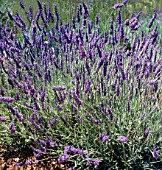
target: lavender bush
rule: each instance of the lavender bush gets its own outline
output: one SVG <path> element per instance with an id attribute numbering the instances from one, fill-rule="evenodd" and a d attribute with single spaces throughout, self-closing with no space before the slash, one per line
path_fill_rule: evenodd
<path id="1" fill-rule="evenodd" d="M 7 147 L 10 151 L 19 150 L 27 146 L 31 149 L 38 162 L 45 157 L 51 157 L 56 159 L 58 163 L 67 163 L 71 169 L 127 169 L 152 168 L 160 168 L 162 159 L 160 155 L 162 150 L 160 146 L 161 140 L 161 91 L 160 87 L 161 81 L 161 58 L 158 29 L 158 22 L 156 22 L 156 12 L 151 20 L 148 24 L 148 32 L 141 31 L 142 21 L 140 18 L 142 10 L 138 14 L 134 14 L 127 19 L 123 21 L 120 9 L 128 2 L 125 1 L 112 7 L 112 12 L 107 19 L 107 29 L 101 32 L 98 15 L 93 23 L 89 17 L 89 8 L 84 2 L 78 5 L 77 12 L 73 14 L 71 23 L 63 22 L 58 13 L 56 4 L 53 6 L 54 12 L 53 14 L 51 8 L 42 4 L 37 0 L 38 8 L 36 16 L 34 16 L 31 9 L 26 9 L 22 1 L 20 2 L 21 9 L 28 12 L 27 18 L 30 24 L 26 24 L 18 12 L 13 15 L 7 6 L 6 8 L 8 15 L 14 26 L 11 28 L 1 25 L 0 34 L 0 66 L 1 70 L 0 93 L 0 105 L 1 109 L 0 114 L 0 145 Z M 28 162 L 24 163 L 19 162 L 18 165 L 28 164 Z M 18 35 L 15 35 L 15 30 L 18 30 Z M 52 28 L 48 25 L 53 23 Z"/>

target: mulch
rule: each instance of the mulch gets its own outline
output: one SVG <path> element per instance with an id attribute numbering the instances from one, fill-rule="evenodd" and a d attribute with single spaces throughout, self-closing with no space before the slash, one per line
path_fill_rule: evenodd
<path id="1" fill-rule="evenodd" d="M 42 161 L 36 162 L 36 158 L 33 156 L 32 155 L 30 151 L 29 152 L 27 151 L 24 153 L 16 153 L 8 154 L 1 146 L 0 148 L 0 170 L 65 170 L 69 167 L 67 165 L 59 164 L 57 163 L 55 159 L 49 159 L 47 158 Z M 28 161 L 31 160 L 32 160 L 32 164 L 25 165 L 19 166 L 16 164 L 19 162 L 23 162 Z"/>

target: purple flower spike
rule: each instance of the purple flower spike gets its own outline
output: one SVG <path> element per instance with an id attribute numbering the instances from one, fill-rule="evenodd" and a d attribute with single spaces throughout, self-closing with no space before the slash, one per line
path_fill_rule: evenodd
<path id="1" fill-rule="evenodd" d="M 37 153 L 33 152 L 35 157 L 35 158 L 39 158 L 41 155 L 41 153 Z"/>
<path id="2" fill-rule="evenodd" d="M 78 149 L 77 152 L 79 155 L 84 155 L 84 151 L 82 149 Z"/>
<path id="3" fill-rule="evenodd" d="M 25 165 L 31 165 L 32 164 L 32 160 L 30 159 L 27 161 L 26 161 Z"/>
<path id="4" fill-rule="evenodd" d="M 24 122 L 24 120 L 25 120 L 21 114 L 16 111 L 15 110 L 15 114 L 17 118 L 18 118 L 20 122 Z"/>
<path id="5" fill-rule="evenodd" d="M 89 13 L 88 11 L 88 8 L 84 1 L 83 2 L 84 13 L 86 16 L 87 17 Z"/>
<path id="6" fill-rule="evenodd" d="M 156 17 L 156 12 L 154 12 L 154 14 L 149 23 L 148 24 L 148 28 L 151 28 Z"/>
<path id="7" fill-rule="evenodd" d="M 156 159 L 160 156 L 158 152 L 156 151 L 156 147 L 154 147 L 153 151 L 151 151 L 153 157 Z"/>
<path id="8" fill-rule="evenodd" d="M 116 21 L 118 25 L 119 23 L 119 26 L 122 22 L 121 14 L 120 9 L 119 9 L 117 13 Z"/>
<path id="9" fill-rule="evenodd" d="M 95 119 L 93 116 L 91 119 L 92 123 L 98 125 L 96 124 L 101 124 L 102 123 L 101 120 Z"/>
<path id="10" fill-rule="evenodd" d="M 9 97 L 0 97 L 0 102 L 8 102 L 9 103 L 14 101 L 16 99 Z"/>
<path id="11" fill-rule="evenodd" d="M 119 28 L 118 37 L 118 39 L 123 39 L 124 37 L 124 29 L 122 25 L 122 23 Z"/>
<path id="12" fill-rule="evenodd" d="M 128 141 L 128 137 L 126 136 L 127 137 L 123 136 L 119 136 L 117 140 L 123 143 L 124 143 Z"/>
<path id="13" fill-rule="evenodd" d="M 96 25 L 98 25 L 99 21 L 99 17 L 97 13 L 95 20 Z"/>
<path id="14" fill-rule="evenodd" d="M 118 83 L 116 86 L 115 93 L 116 91 L 116 96 L 119 96 L 120 94 L 120 89 Z"/>
<path id="15" fill-rule="evenodd" d="M 116 10 L 116 9 L 121 7 L 125 4 L 123 3 L 119 3 L 121 4 L 115 4 L 113 7 L 114 10 Z"/>
<path id="16" fill-rule="evenodd" d="M 73 96 L 74 100 L 79 107 L 81 106 L 82 102 L 82 101 L 74 91 Z"/>
<path id="17" fill-rule="evenodd" d="M 55 115 L 52 121 L 50 119 L 49 121 L 49 125 L 47 126 L 51 127 L 56 123 L 57 117 Z"/>
<path id="18" fill-rule="evenodd" d="M 42 11 L 43 7 L 42 9 L 42 5 L 40 1 L 38 0 L 37 1 L 37 3 L 40 10 Z"/>
<path id="19" fill-rule="evenodd" d="M 95 159 L 94 162 L 95 168 L 94 166 L 95 169 L 98 168 L 100 161 L 99 159 Z"/>
<path id="20" fill-rule="evenodd" d="M 10 19 L 10 20 L 14 20 L 14 17 L 13 16 L 8 9 L 7 7 L 7 12 Z"/>
<path id="21" fill-rule="evenodd" d="M 5 122 L 6 120 L 7 119 L 3 116 L 1 116 L 0 119 L 0 121 Z"/>
<path id="22" fill-rule="evenodd" d="M 17 162 L 16 164 L 17 166 L 21 166 L 25 165 L 25 162 Z"/>
<path id="23" fill-rule="evenodd" d="M 64 86 L 52 86 L 52 90 L 61 91 L 65 90 L 67 88 Z"/>
<path id="24" fill-rule="evenodd" d="M 31 145 L 30 147 L 33 151 L 41 154 L 43 152 L 41 150 L 36 148 Z"/>
<path id="25" fill-rule="evenodd" d="M 92 164 L 92 160 L 90 159 L 87 160 L 87 165 L 91 165 Z"/>
<path id="26" fill-rule="evenodd" d="M 70 151 L 71 147 L 72 146 L 67 145 L 64 150 L 64 153 L 65 155 Z"/>
<path id="27" fill-rule="evenodd" d="M 144 134 L 144 137 L 147 137 L 149 133 L 150 130 L 149 126 L 147 129 L 146 127 L 146 131 L 145 129 L 143 136 Z"/>
<path id="28" fill-rule="evenodd" d="M 144 118 L 146 115 L 145 111 L 139 118 L 140 120 L 144 119 Z"/>
<path id="29" fill-rule="evenodd" d="M 122 4 L 123 2 L 124 6 L 127 2 L 127 0 L 123 0 Z"/>
<path id="30" fill-rule="evenodd" d="M 108 106 L 108 113 L 110 117 L 110 120 L 114 119 L 113 118 L 113 113 L 109 105 Z"/>
<path id="31" fill-rule="evenodd" d="M 38 138 L 37 140 L 40 145 L 44 145 L 45 147 L 46 143 L 45 141 Z"/>
<path id="32" fill-rule="evenodd" d="M 13 133 L 16 131 L 15 128 L 14 124 L 15 123 L 11 122 L 8 127 L 8 130 Z"/>
<path id="33" fill-rule="evenodd" d="M 32 126 L 33 125 L 35 129 L 40 130 L 41 130 L 41 128 L 36 122 L 32 122 Z"/>
<path id="34" fill-rule="evenodd" d="M 58 162 L 60 163 L 65 162 L 69 159 L 69 156 L 66 154 L 63 155 L 58 158 Z"/>
<path id="35" fill-rule="evenodd" d="M 25 9 L 24 2 L 23 4 L 22 0 L 20 0 L 20 5 L 22 9 Z"/>

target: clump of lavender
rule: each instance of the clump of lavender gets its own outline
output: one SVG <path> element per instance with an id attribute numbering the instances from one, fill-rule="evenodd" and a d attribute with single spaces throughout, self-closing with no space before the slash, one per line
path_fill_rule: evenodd
<path id="1" fill-rule="evenodd" d="M 100 28 L 101 20 L 99 14 L 96 15 L 94 23 L 90 18 L 91 14 L 90 8 L 84 1 L 77 5 L 76 16 L 73 9 L 71 20 L 65 23 L 59 14 L 57 5 L 50 6 L 46 3 L 42 4 L 39 0 L 37 0 L 38 7 L 37 14 L 34 15 L 32 7 L 27 8 L 20 0 L 20 6 L 25 12 L 29 24 L 20 16 L 18 11 L 15 15 L 7 8 L 7 12 L 10 20 L 13 24 L 13 28 L 9 28 L 8 23 L 0 29 L 0 109 L 0 119 L 2 130 L 0 130 L 0 137 L 7 148 L 12 145 L 12 141 L 15 141 L 14 146 L 17 147 L 27 145 L 31 148 L 36 159 L 40 159 L 45 156 L 50 157 L 55 157 L 58 163 L 66 163 L 73 169 L 87 168 L 94 169 L 114 168 L 121 169 L 138 167 L 143 167 L 144 159 L 151 167 L 152 165 L 148 160 L 154 161 L 154 158 L 160 162 L 160 130 L 161 112 L 160 98 L 161 92 L 160 85 L 161 65 L 160 58 L 158 24 L 156 21 L 156 11 L 148 26 L 149 30 L 141 32 L 140 27 L 142 27 L 141 17 L 142 11 L 133 15 L 127 19 L 122 18 L 122 7 L 126 6 L 127 0 L 113 6 L 112 12 L 109 17 L 104 19 L 108 26 L 104 31 Z M 149 156 L 148 152 L 148 148 L 154 148 Z M 18 30 L 19 35 L 12 35 Z M 20 162 L 19 165 L 25 165 Z M 24 164 L 30 164 L 29 161 Z M 157 163 L 158 168 L 161 166 Z"/>

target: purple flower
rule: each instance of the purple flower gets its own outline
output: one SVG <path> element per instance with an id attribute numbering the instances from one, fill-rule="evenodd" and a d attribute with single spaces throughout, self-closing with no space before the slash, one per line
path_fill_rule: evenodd
<path id="1" fill-rule="evenodd" d="M 119 9 L 117 13 L 116 21 L 118 25 L 119 23 L 119 26 L 122 22 L 121 14 L 120 9 Z"/>
<path id="2" fill-rule="evenodd" d="M 66 170 L 73 170 L 73 167 L 69 168 Z"/>
<path id="3" fill-rule="evenodd" d="M 124 29 L 122 25 L 122 23 L 119 28 L 118 37 L 118 39 L 123 39 L 124 37 Z"/>
<path id="4" fill-rule="evenodd" d="M 31 145 L 30 148 L 35 152 L 38 154 L 41 154 L 42 152 L 42 150 L 36 148 Z"/>
<path id="5" fill-rule="evenodd" d="M 148 28 L 151 28 L 156 17 L 156 12 L 154 12 L 154 14 L 149 23 L 148 24 Z"/>
<path id="6" fill-rule="evenodd" d="M 84 91 L 86 93 L 90 92 L 91 89 L 90 84 L 91 86 L 90 81 L 89 79 L 86 83 Z"/>
<path id="7" fill-rule="evenodd" d="M 16 111 L 15 110 L 15 114 L 17 118 L 18 118 L 20 122 L 24 122 L 24 120 L 25 120 L 21 114 Z"/>
<path id="8" fill-rule="evenodd" d="M 82 155 L 84 155 L 84 151 L 81 149 L 77 149 L 77 154 Z"/>
<path id="9" fill-rule="evenodd" d="M 22 0 L 20 0 L 20 5 L 22 9 L 25 9 L 24 2 L 23 4 Z"/>
<path id="10" fill-rule="evenodd" d="M 8 126 L 8 130 L 13 133 L 16 131 L 15 128 L 14 123 L 12 121 Z"/>
<path id="11" fill-rule="evenodd" d="M 86 59 L 86 69 L 89 76 L 91 74 L 91 70 L 89 64 L 89 63 Z"/>
<path id="12" fill-rule="evenodd" d="M 119 136 L 117 140 L 123 143 L 124 143 L 128 141 L 128 137 L 126 136 L 127 137 L 123 136 Z"/>
<path id="13" fill-rule="evenodd" d="M 130 111 L 130 101 L 127 102 L 127 107 L 126 107 L 128 114 Z"/>
<path id="14" fill-rule="evenodd" d="M 56 22 L 58 22 L 59 17 L 57 7 L 54 3 L 54 9 L 56 17 Z"/>
<path id="15" fill-rule="evenodd" d="M 96 69 L 96 73 L 98 73 L 100 69 L 104 62 L 103 63 L 104 59 L 102 57 L 98 64 Z"/>
<path id="16" fill-rule="evenodd" d="M 103 70 L 103 75 L 106 76 L 107 74 L 107 69 L 108 61 L 106 60 L 104 61 Z"/>
<path id="17" fill-rule="evenodd" d="M 158 22 L 157 22 L 153 30 L 153 31 L 150 32 L 150 36 L 151 38 L 155 37 L 158 26 Z"/>
<path id="18" fill-rule="evenodd" d="M 127 0 L 123 0 L 122 4 L 123 2 L 124 6 L 127 2 Z"/>
<path id="19" fill-rule="evenodd" d="M 120 4 L 115 4 L 113 7 L 114 10 L 116 10 L 116 9 L 121 7 L 125 4 L 123 3 L 118 3 Z"/>
<path id="20" fill-rule="evenodd" d="M 117 83 L 115 91 L 117 97 L 118 96 L 120 95 L 120 89 L 118 84 Z"/>
<path id="21" fill-rule="evenodd" d="M 102 141 L 105 142 L 109 139 L 109 136 L 106 135 L 102 137 Z"/>
<path id="22" fill-rule="evenodd" d="M 95 119 L 93 116 L 91 120 L 93 124 L 101 124 L 102 123 L 101 120 Z"/>
<path id="23" fill-rule="evenodd" d="M 95 20 L 96 25 L 98 25 L 99 21 L 99 18 L 97 13 Z"/>
<path id="24" fill-rule="evenodd" d="M 42 9 L 42 5 L 39 0 L 37 0 L 37 3 L 40 10 L 42 11 L 43 7 Z"/>
<path id="25" fill-rule="evenodd" d="M 30 159 L 26 161 L 25 165 L 31 165 L 32 164 L 32 160 Z"/>
<path id="26" fill-rule="evenodd" d="M 113 118 L 113 113 L 109 105 L 108 106 L 108 113 L 110 117 L 110 120 L 114 119 Z"/>
<path id="27" fill-rule="evenodd" d="M 88 8 L 84 1 L 83 1 L 82 5 L 83 4 L 84 11 L 84 15 L 88 16 L 89 12 L 88 13 Z"/>
<path id="28" fill-rule="evenodd" d="M 67 145 L 64 150 L 64 156 L 66 154 L 70 151 L 71 147 L 72 146 Z"/>
<path id="29" fill-rule="evenodd" d="M 39 158 L 41 155 L 41 153 L 37 153 L 33 152 L 33 153 L 35 157 L 35 158 Z"/>
<path id="30" fill-rule="evenodd" d="M 44 145 L 45 147 L 46 143 L 45 141 L 38 138 L 37 140 L 40 145 Z"/>
<path id="31" fill-rule="evenodd" d="M 76 14 L 77 18 L 76 16 L 77 20 L 78 24 L 80 21 L 80 15 L 79 6 L 77 6 L 77 10 Z"/>
<path id="32" fill-rule="evenodd" d="M 6 120 L 7 119 L 3 116 L 1 116 L 0 119 L 0 121 L 5 122 Z"/>
<path id="33" fill-rule="evenodd" d="M 49 125 L 47 126 L 51 127 L 56 123 L 57 117 L 55 115 L 52 121 L 50 119 L 49 121 Z"/>
<path id="34" fill-rule="evenodd" d="M 69 158 L 70 157 L 66 154 L 63 155 L 58 158 L 58 162 L 61 163 L 67 161 Z"/>
<path id="35" fill-rule="evenodd" d="M 139 118 L 141 121 L 146 115 L 145 111 Z"/>
<path id="36" fill-rule="evenodd" d="M 32 122 L 32 126 L 33 125 L 35 129 L 40 130 L 41 130 L 41 128 L 36 122 Z"/>
<path id="37" fill-rule="evenodd" d="M 156 159 L 160 156 L 158 152 L 156 151 L 156 147 L 154 147 L 153 151 L 151 151 L 153 157 Z"/>
<path id="38" fill-rule="evenodd" d="M 16 164 L 17 166 L 21 166 L 25 165 L 25 162 L 17 162 Z"/>
<path id="39" fill-rule="evenodd" d="M 13 16 L 8 9 L 7 7 L 7 12 L 10 19 L 10 20 L 14 20 L 14 17 Z"/>
<path id="40" fill-rule="evenodd" d="M 146 137 L 147 137 L 149 133 L 150 129 L 149 127 L 147 128 L 146 129 L 143 134 L 145 138 Z"/>
<path id="41" fill-rule="evenodd" d="M 14 101 L 16 99 L 9 97 L 0 97 L 0 102 L 8 102 L 9 103 Z"/>
<path id="42" fill-rule="evenodd" d="M 87 160 L 87 165 L 91 165 L 92 164 L 92 160 L 90 159 Z"/>
<path id="43" fill-rule="evenodd" d="M 84 151 L 83 150 L 78 148 L 78 149 L 72 147 L 68 145 L 67 145 L 64 150 L 64 154 L 67 154 L 69 152 L 73 152 L 71 153 L 82 155 L 83 156 L 84 155 Z"/>
<path id="44" fill-rule="evenodd" d="M 54 102 L 55 105 L 60 111 L 63 110 L 62 106 L 60 105 L 55 101 Z M 60 101 L 61 101 L 61 100 L 60 99 Z"/>
<path id="45" fill-rule="evenodd" d="M 124 22 L 125 25 L 128 26 L 129 26 L 129 19 L 126 19 Z"/>
<path id="46" fill-rule="evenodd" d="M 94 162 L 95 167 L 93 168 L 98 168 L 100 161 L 99 159 L 95 159 Z"/>
<path id="47" fill-rule="evenodd" d="M 75 29 L 76 28 L 75 24 L 76 26 L 75 22 L 75 18 L 73 13 L 72 18 L 72 28 Z"/>
<path id="48" fill-rule="evenodd" d="M 71 92 L 73 93 L 73 96 L 74 100 L 79 107 L 80 107 L 80 106 L 82 103 L 82 101 L 75 92 Z"/>
<path id="49" fill-rule="evenodd" d="M 66 86 L 52 86 L 52 90 L 61 91 L 65 90 L 66 88 Z"/>

